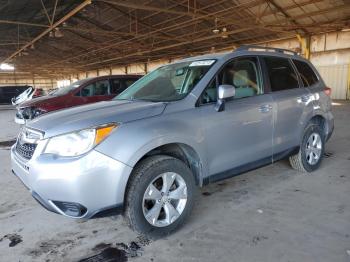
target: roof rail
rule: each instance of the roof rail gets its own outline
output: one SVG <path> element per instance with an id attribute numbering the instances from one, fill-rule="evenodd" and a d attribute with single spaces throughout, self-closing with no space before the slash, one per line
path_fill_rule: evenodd
<path id="1" fill-rule="evenodd" d="M 298 55 L 298 53 L 294 51 L 286 49 L 277 48 L 271 47 L 260 46 L 254 45 L 243 45 L 234 50 L 235 51 L 242 51 L 246 50 L 253 49 L 263 50 L 277 52 L 292 55 Z"/>

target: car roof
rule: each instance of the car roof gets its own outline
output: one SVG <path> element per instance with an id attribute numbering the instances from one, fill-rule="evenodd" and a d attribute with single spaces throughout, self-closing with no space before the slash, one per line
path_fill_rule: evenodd
<path id="1" fill-rule="evenodd" d="M 183 59 L 175 61 L 172 63 L 187 62 L 201 60 L 215 59 L 219 59 L 226 56 L 226 55 L 232 53 L 230 52 L 227 52 L 223 53 L 216 53 L 208 54 L 197 56 L 190 57 Z"/>
<path id="2" fill-rule="evenodd" d="M 191 57 L 179 60 L 173 62 L 173 64 L 183 62 L 188 62 L 201 60 L 214 59 L 219 60 L 228 56 L 230 56 L 234 54 L 245 55 L 269 56 L 274 56 L 286 58 L 291 58 L 301 60 L 305 62 L 309 62 L 309 61 L 295 52 L 291 50 L 277 48 L 257 46 L 242 46 L 230 52 L 215 53 Z M 258 50 L 249 50 L 249 48 L 256 49 Z"/>

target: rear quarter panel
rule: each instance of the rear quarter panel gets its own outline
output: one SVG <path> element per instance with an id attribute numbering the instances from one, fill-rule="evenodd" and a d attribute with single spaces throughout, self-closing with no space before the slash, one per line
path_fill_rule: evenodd
<path id="1" fill-rule="evenodd" d="M 326 119 L 325 132 L 327 134 L 333 130 L 334 124 L 334 118 L 332 112 L 332 99 L 328 96 L 325 94 L 324 89 L 326 88 L 326 84 L 317 70 L 312 63 L 307 61 L 317 76 L 319 80 L 318 83 L 308 88 L 311 94 L 314 111 L 313 112 L 313 116 L 319 115 Z"/>

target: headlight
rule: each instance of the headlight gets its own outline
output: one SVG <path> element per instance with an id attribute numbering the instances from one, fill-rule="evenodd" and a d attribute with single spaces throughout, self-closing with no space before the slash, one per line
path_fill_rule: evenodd
<path id="1" fill-rule="evenodd" d="M 68 157 L 81 155 L 87 152 L 100 143 L 107 137 L 116 126 L 117 125 L 110 125 L 106 126 L 87 129 L 58 136 L 49 139 L 49 140 L 43 153 L 51 154 Z"/>
<path id="2" fill-rule="evenodd" d="M 31 112 L 31 108 L 29 107 L 25 108 L 20 108 L 18 111 L 20 112 L 24 119 L 31 119 L 32 117 L 31 118 L 32 113 Z"/>
<path id="3" fill-rule="evenodd" d="M 20 108 L 19 110 L 21 113 L 24 119 L 29 119 L 29 120 L 37 117 L 47 112 L 43 110 L 38 108 L 32 107 L 27 107 L 25 108 Z"/>
<path id="4" fill-rule="evenodd" d="M 32 114 L 31 112 L 32 118 L 33 118 L 37 117 L 47 112 L 43 110 L 38 108 L 32 108 Z"/>

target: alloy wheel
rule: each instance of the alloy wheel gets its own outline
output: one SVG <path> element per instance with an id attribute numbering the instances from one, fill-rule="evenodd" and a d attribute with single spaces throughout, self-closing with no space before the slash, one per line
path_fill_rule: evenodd
<path id="1" fill-rule="evenodd" d="M 310 165 L 314 165 L 318 162 L 321 157 L 322 151 L 322 141 L 320 135 L 317 133 L 312 133 L 308 139 L 306 145 L 306 150 L 305 152 L 307 161 Z"/>
<path id="2" fill-rule="evenodd" d="M 186 206 L 187 202 L 187 186 L 185 181 L 179 174 L 172 172 L 166 172 L 156 177 L 148 186 L 144 194 L 143 201 L 143 212 L 144 216 L 149 223 L 154 226 L 159 227 L 164 227 L 170 225 L 181 216 Z"/>

